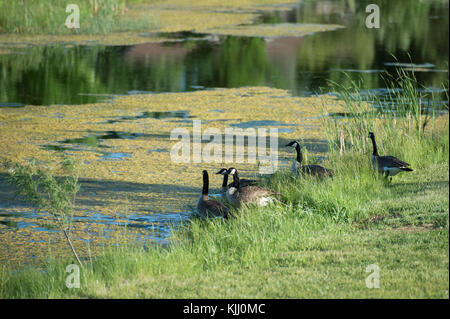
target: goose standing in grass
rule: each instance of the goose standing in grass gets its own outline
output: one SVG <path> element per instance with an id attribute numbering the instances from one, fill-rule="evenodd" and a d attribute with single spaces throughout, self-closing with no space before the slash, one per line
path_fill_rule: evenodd
<path id="1" fill-rule="evenodd" d="M 208 172 L 204 169 L 202 173 L 203 177 L 203 184 L 202 193 L 197 205 L 197 211 L 200 216 L 205 219 L 209 217 L 219 217 L 228 218 L 229 214 L 229 209 L 219 201 L 215 199 L 210 199 L 208 195 L 209 183 L 209 179 Z"/>
<path id="2" fill-rule="evenodd" d="M 234 206 L 238 207 L 242 204 L 248 204 L 253 203 L 259 206 L 266 206 L 273 202 L 275 196 L 281 195 L 279 194 L 267 189 L 256 186 L 251 186 L 241 187 L 240 181 L 237 169 L 233 168 L 228 168 L 227 174 L 232 175 L 234 180 L 232 185 L 226 192 L 226 197 L 229 202 Z"/>
<path id="3" fill-rule="evenodd" d="M 333 177 L 333 171 L 329 169 L 323 167 L 319 165 L 302 165 L 302 154 L 300 144 L 296 141 L 292 141 L 285 146 L 287 147 L 295 147 L 297 155 L 295 160 L 293 162 L 292 166 L 292 170 L 297 177 L 301 173 L 313 176 L 326 177 L 326 176 Z"/>
<path id="4" fill-rule="evenodd" d="M 215 174 L 219 174 L 223 175 L 223 181 L 221 189 L 221 192 L 225 193 L 228 189 L 234 185 L 234 180 L 232 183 L 228 184 L 228 171 L 226 168 L 222 168 Z M 256 184 L 256 180 L 246 179 L 239 179 L 240 187 L 252 186 Z"/>
<path id="5" fill-rule="evenodd" d="M 392 177 L 403 171 L 413 171 L 413 169 L 409 168 L 410 164 L 403 161 L 393 156 L 379 156 L 376 143 L 374 133 L 369 131 L 369 138 L 371 139 L 373 147 L 373 152 L 371 160 L 373 169 L 378 172 L 385 175 L 386 178 L 390 177 L 390 181 L 392 181 Z"/>

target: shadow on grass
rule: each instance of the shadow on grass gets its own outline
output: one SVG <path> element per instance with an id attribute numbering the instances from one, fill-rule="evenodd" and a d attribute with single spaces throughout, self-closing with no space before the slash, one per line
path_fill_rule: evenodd
<path id="1" fill-rule="evenodd" d="M 419 182 L 398 183 L 394 183 L 389 185 L 390 189 L 394 191 L 396 195 L 403 196 L 417 194 L 426 190 L 431 191 L 442 189 L 449 188 L 449 180 L 440 180 L 442 181 Z"/>

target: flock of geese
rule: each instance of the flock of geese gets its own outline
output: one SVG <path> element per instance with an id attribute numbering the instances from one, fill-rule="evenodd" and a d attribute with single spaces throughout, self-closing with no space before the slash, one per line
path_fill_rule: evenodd
<path id="1" fill-rule="evenodd" d="M 216 174 L 223 174 L 223 180 L 221 193 L 233 207 L 239 207 L 244 204 L 255 204 L 259 206 L 265 206 L 273 202 L 275 198 L 282 195 L 271 190 L 256 186 L 257 180 L 240 179 L 236 168 L 232 167 L 228 169 L 222 168 Z M 372 140 L 373 151 L 371 159 L 372 166 L 375 171 L 384 175 L 386 179 L 392 180 L 392 177 L 403 171 L 413 171 L 408 163 L 404 162 L 393 156 L 379 156 L 374 134 L 370 131 L 368 137 Z M 209 176 L 207 170 L 202 170 L 203 184 L 202 193 L 197 205 L 197 212 L 200 217 L 205 219 L 209 217 L 217 217 L 230 218 L 230 209 L 217 199 L 210 198 L 208 194 L 209 188 Z M 325 168 L 319 165 L 302 165 L 302 154 L 300 144 L 296 141 L 292 141 L 285 146 L 295 148 L 296 152 L 296 157 L 292 165 L 292 171 L 296 176 L 303 175 L 308 175 L 318 177 L 333 177 L 333 170 Z M 229 175 L 233 176 L 233 181 L 228 183 Z"/>

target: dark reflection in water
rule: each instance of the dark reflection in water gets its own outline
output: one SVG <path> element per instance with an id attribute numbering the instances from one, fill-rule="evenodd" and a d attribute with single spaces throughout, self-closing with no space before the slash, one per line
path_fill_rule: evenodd
<path id="1" fill-rule="evenodd" d="M 143 215 L 134 213 L 128 215 L 118 214 L 114 216 L 102 214 L 98 212 L 87 212 L 85 216 L 74 216 L 73 220 L 75 227 L 77 223 L 106 225 L 103 232 L 111 232 L 113 229 L 109 226 L 118 226 L 137 229 L 144 229 L 148 231 L 145 235 L 138 235 L 137 239 L 145 242 L 152 241 L 161 244 L 168 244 L 171 233 L 171 229 L 179 227 L 181 223 L 188 220 L 191 215 L 191 212 L 161 213 L 156 213 Z M 8 227 L 13 230 L 24 228 L 31 227 L 36 231 L 57 232 L 60 230 L 54 225 L 39 221 L 40 218 L 44 217 L 46 213 L 38 213 L 27 212 L 29 213 L 9 214 L 0 214 L 0 224 Z M 91 239 L 82 239 L 85 241 L 91 242 L 95 240 L 93 236 Z M 45 242 L 43 239 L 35 242 Z M 111 237 L 104 234 L 104 237 Z"/>
<path id="2" fill-rule="evenodd" d="M 104 94 L 125 94 L 139 92 L 170 92 L 191 91 L 202 88 L 266 85 L 290 90 L 294 95 L 307 95 L 318 92 L 327 85 L 327 79 L 343 84 L 352 79 L 363 79 L 363 89 L 377 89 L 385 87 L 381 77 L 384 71 L 391 72 L 397 66 L 416 69 L 415 75 L 420 82 L 430 88 L 440 89 L 443 81 L 448 82 L 448 1 L 386 0 L 370 0 L 358 1 L 348 0 L 344 1 L 304 1 L 291 11 L 266 14 L 261 16 L 259 23 L 299 22 L 304 23 L 334 23 L 346 25 L 346 29 L 320 33 L 308 36 L 270 39 L 239 37 L 218 37 L 217 41 L 191 40 L 173 43 L 154 43 L 131 46 L 111 47 L 98 46 L 94 47 L 76 46 L 71 48 L 61 47 L 38 47 L 26 49 L 16 54 L 0 55 L 0 105 L 41 104 L 76 104 L 93 102 L 105 99 Z M 366 13 L 365 8 L 368 3 L 377 3 L 381 9 L 381 29 L 368 29 L 365 25 Z M 397 65 L 393 55 L 401 62 L 411 65 Z M 350 74 L 349 79 L 342 74 L 342 69 Z"/>
<path id="3" fill-rule="evenodd" d="M 133 120 L 147 118 L 160 119 L 177 118 L 188 119 L 186 118 L 191 118 L 193 117 L 189 115 L 189 111 L 185 111 L 184 110 L 180 111 L 154 111 L 150 112 L 146 111 L 139 115 L 135 116 L 125 116 L 119 117 L 116 119 L 107 120 L 106 122 L 109 123 L 113 123 L 125 121 L 129 120 Z"/>

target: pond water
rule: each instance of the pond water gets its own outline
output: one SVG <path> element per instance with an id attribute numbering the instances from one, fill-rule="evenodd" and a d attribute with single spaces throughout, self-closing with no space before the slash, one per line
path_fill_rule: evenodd
<path id="1" fill-rule="evenodd" d="M 210 40 L 188 33 L 178 33 L 176 42 L 152 43 L 129 46 L 48 46 L 14 49 L 8 54 L 0 54 L 0 107 L 21 107 L 25 105 L 77 105 L 107 100 L 114 96 L 161 92 L 184 92 L 215 88 L 233 88 L 249 86 L 265 86 L 289 90 L 293 96 L 307 96 L 329 92 L 328 80 L 347 85 L 352 80 L 362 80 L 362 94 L 383 96 L 387 94 L 383 78 L 399 67 L 413 73 L 427 91 L 436 93 L 439 98 L 438 107 L 448 108 L 443 82 L 448 83 L 448 9 L 448 1 L 387 0 L 349 1 L 304 1 L 290 11 L 263 13 L 257 23 L 269 24 L 287 22 L 298 23 L 323 23 L 345 25 L 344 29 L 318 33 L 301 37 L 285 37 L 265 39 L 258 37 L 217 36 Z M 133 154 L 115 150 L 106 143 L 111 140 L 132 140 L 158 137 L 153 131 L 138 133 L 105 129 L 105 131 L 90 131 L 83 137 L 60 139 L 40 146 L 48 151 L 86 151 L 100 153 L 99 160 L 107 165 L 130 160 Z M 77 217 L 75 221 L 111 225 L 125 225 L 136 228 L 151 229 L 147 238 L 165 244 L 170 226 L 190 216 L 181 206 L 178 211 L 159 211 L 148 214 L 133 213 L 130 217 L 117 218 L 95 212 L 85 217 Z M 157 119 L 161 121 L 185 123 L 193 118 L 189 110 L 145 111 L 135 115 L 116 116 L 104 121 L 102 125 L 124 124 L 146 119 Z M 243 121 L 229 126 L 242 128 L 263 127 L 277 127 L 280 133 L 292 133 L 296 124 L 268 119 L 263 120 Z M 376 2 L 381 8 L 381 29 L 367 29 L 365 6 Z M 2 216 L 0 223 L 12 229 L 34 226 L 33 221 L 39 216 L 31 214 L 27 220 L 15 221 L 14 216 Z M 156 155 L 165 154 L 169 149 L 152 146 L 145 152 Z M 316 140 L 307 145 L 310 150 L 327 148 L 322 142 Z M 162 185 L 160 193 L 164 194 L 169 191 Z M 123 183 L 122 187 L 131 191 L 131 186 Z M 222 114 L 225 110 L 213 109 L 215 113 Z M 342 113 L 332 113 L 339 118 Z M 191 189 L 185 191 L 191 197 Z"/>
<path id="2" fill-rule="evenodd" d="M 449 26 L 448 1 L 384 0 L 375 1 L 380 6 L 380 29 L 368 29 L 365 25 L 366 16 L 365 7 L 374 1 L 304 1 L 290 11 L 264 13 L 257 22 L 266 24 L 287 22 L 339 24 L 347 28 L 328 32 L 320 32 L 309 36 L 266 39 L 254 37 L 219 36 L 213 41 L 197 40 L 188 33 L 177 33 L 177 38 L 189 40 L 166 43 L 153 43 L 130 46 L 51 46 L 22 49 L 15 53 L 0 55 L 0 106 L 67 104 L 80 104 L 103 100 L 110 94 L 130 94 L 150 92 L 179 92 L 218 87 L 226 88 L 262 85 L 290 90 L 293 95 L 303 96 L 327 91 L 328 79 L 343 84 L 352 79 L 362 79 L 363 88 L 377 94 L 383 94 L 384 83 L 381 77 L 399 67 L 414 71 L 419 82 L 432 90 L 439 92 L 441 83 L 448 78 L 448 32 Z M 345 76 L 342 71 L 348 72 L 349 78 Z"/>

